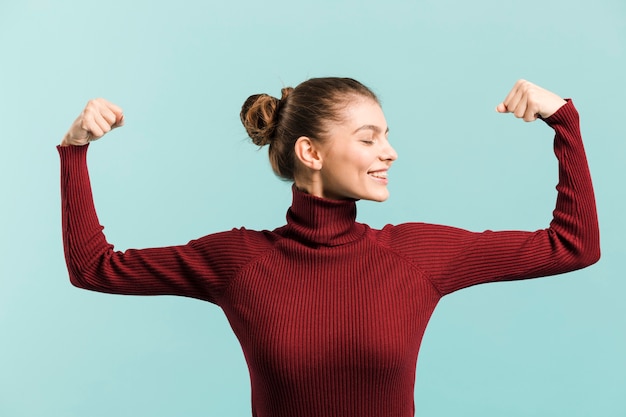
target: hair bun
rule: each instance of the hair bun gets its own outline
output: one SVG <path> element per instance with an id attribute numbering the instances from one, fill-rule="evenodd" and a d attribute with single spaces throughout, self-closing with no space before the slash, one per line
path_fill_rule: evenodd
<path id="1" fill-rule="evenodd" d="M 253 143 L 259 146 L 263 146 L 271 142 L 274 136 L 277 120 L 277 116 L 280 103 L 280 100 L 267 94 L 257 94 L 249 97 L 243 104 L 240 115 L 241 121 Z"/>
<path id="2" fill-rule="evenodd" d="M 281 104 L 284 102 L 294 89 L 295 88 L 289 87 L 285 87 L 281 89 L 281 95 L 282 93 L 281 100 Z"/>

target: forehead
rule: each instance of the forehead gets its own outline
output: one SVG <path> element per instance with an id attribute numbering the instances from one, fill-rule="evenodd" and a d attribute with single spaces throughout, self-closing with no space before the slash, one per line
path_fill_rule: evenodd
<path id="1" fill-rule="evenodd" d="M 342 122 L 339 124 L 348 129 L 356 130 L 363 127 L 367 127 L 373 130 L 379 130 L 385 133 L 388 129 L 385 117 L 380 104 L 369 98 L 361 98 L 361 97 L 349 101 L 346 105 L 342 112 Z"/>

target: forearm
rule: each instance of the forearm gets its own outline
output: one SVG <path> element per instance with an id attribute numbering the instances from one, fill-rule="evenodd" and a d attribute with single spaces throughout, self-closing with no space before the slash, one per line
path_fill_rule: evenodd
<path id="1" fill-rule="evenodd" d="M 61 159 L 61 178 L 62 228 L 65 257 L 71 282 L 75 285 L 81 287 L 88 286 L 84 279 L 84 271 L 96 262 L 108 252 L 112 250 L 112 245 L 108 244 L 102 232 L 103 229 L 99 222 L 93 202 L 90 180 L 87 168 L 86 157 L 88 146 L 61 146 L 57 146 Z"/>
<path id="2" fill-rule="evenodd" d="M 564 246 L 562 253 L 566 253 L 568 259 L 574 269 L 582 268 L 596 262 L 600 256 L 599 230 L 594 192 L 591 177 L 579 127 L 579 116 L 572 102 L 569 102 L 545 121 L 555 130 L 554 150 L 559 162 L 559 181 L 557 187 L 558 194 L 552 222 L 549 229 L 556 234 L 556 243 Z"/>

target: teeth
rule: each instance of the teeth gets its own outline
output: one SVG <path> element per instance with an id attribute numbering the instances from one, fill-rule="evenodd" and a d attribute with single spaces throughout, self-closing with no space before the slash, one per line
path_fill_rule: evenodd
<path id="1" fill-rule="evenodd" d="M 387 178 L 387 172 L 385 171 L 381 172 L 374 172 L 370 173 L 370 175 L 376 178 L 385 179 Z"/>

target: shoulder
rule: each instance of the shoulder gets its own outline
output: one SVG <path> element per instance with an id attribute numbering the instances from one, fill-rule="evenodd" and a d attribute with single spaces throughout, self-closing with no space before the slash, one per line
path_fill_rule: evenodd
<path id="1" fill-rule="evenodd" d="M 274 232 L 264 230 L 259 231 L 242 228 L 234 228 L 230 230 L 211 234 L 196 239 L 189 242 L 190 246 L 202 252 L 210 252 L 213 258 L 217 255 L 222 257 L 222 259 L 245 258 L 250 256 L 273 248 L 277 241 L 281 239 L 279 235 Z"/>
<path id="2" fill-rule="evenodd" d="M 416 222 L 410 222 L 396 225 L 387 225 L 379 230 L 372 229 L 369 234 L 371 239 L 375 240 L 378 244 L 398 253 L 413 257 L 429 253 L 454 250 L 454 248 L 471 244 L 481 233 L 472 232 L 461 228 L 450 226 L 437 224 Z"/>
<path id="3" fill-rule="evenodd" d="M 234 242 L 240 243 L 259 244 L 261 245 L 273 242 L 282 238 L 275 232 L 281 229 L 275 231 L 261 230 L 254 230 L 243 227 L 233 228 L 230 230 L 208 234 L 192 241 L 190 243 L 201 245 L 210 242 L 217 242 L 217 241 L 225 243 Z"/>
<path id="4" fill-rule="evenodd" d="M 387 224 L 381 230 L 370 229 L 370 234 L 378 240 L 382 242 L 386 241 L 396 245 L 400 244 L 406 240 L 412 242 L 418 239 L 422 239 L 426 238 L 433 239 L 447 239 L 456 237 L 468 233 L 472 233 L 463 229 L 451 226 L 437 224 L 418 222 L 408 222 L 395 225 Z"/>

